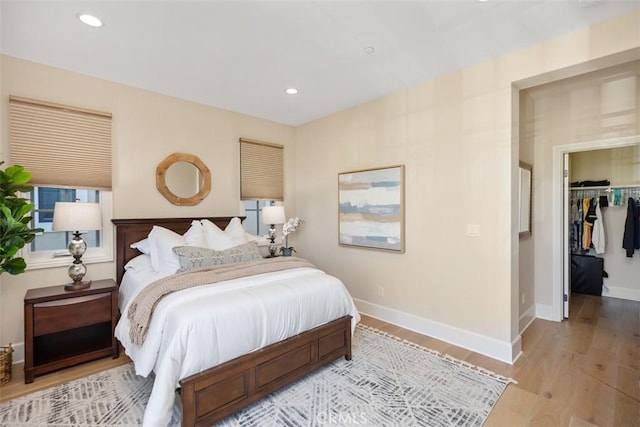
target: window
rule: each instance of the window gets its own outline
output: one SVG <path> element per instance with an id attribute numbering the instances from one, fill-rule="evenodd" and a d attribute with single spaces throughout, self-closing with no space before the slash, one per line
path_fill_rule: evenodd
<path id="1" fill-rule="evenodd" d="M 55 202 L 60 201 L 70 202 L 76 200 L 76 189 L 71 189 L 57 188 L 39 187 L 32 190 L 31 200 L 33 200 L 37 207 L 34 211 L 36 222 L 35 227 L 44 227 L 45 225 L 53 222 L 53 213 Z"/>
<path id="2" fill-rule="evenodd" d="M 87 244 L 87 252 L 83 255 L 82 259 L 85 264 L 110 261 L 113 259 L 111 244 L 112 239 L 111 216 L 111 191 L 46 187 L 34 187 L 29 195 L 36 208 L 32 213 L 32 227 L 45 229 L 43 233 L 38 235 L 22 252 L 29 268 L 33 269 L 66 265 L 70 263 L 72 259 L 67 249 L 68 244 L 73 238 L 73 232 L 52 232 L 53 210 L 56 202 L 60 201 L 67 202 L 75 201 L 100 203 L 102 210 L 102 230 L 95 230 L 83 233 L 82 238 Z"/>
<path id="3" fill-rule="evenodd" d="M 263 236 L 268 234 L 269 225 L 262 224 L 262 208 L 266 206 L 271 206 L 274 202 L 261 200 L 251 200 L 249 201 L 244 201 L 244 206 L 246 219 L 243 222 L 246 231 L 257 236 Z"/>

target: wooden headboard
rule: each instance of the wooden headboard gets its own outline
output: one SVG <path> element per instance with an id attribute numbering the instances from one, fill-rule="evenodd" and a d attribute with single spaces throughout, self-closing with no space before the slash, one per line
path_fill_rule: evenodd
<path id="1" fill-rule="evenodd" d="M 130 248 L 131 244 L 146 238 L 154 225 L 160 226 L 176 232 L 183 235 L 189 228 L 193 220 L 198 219 L 207 219 L 215 224 L 223 230 L 234 217 L 229 215 L 229 217 L 185 218 L 159 218 L 151 219 L 147 218 L 139 219 L 111 219 L 116 229 L 116 280 L 119 286 L 124 274 L 124 267 L 128 261 L 141 254 L 138 250 Z M 238 217 L 242 220 L 246 217 Z"/>

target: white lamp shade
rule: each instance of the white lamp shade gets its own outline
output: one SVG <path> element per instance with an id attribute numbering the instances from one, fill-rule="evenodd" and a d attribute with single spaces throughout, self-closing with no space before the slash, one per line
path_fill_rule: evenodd
<path id="1" fill-rule="evenodd" d="M 283 224 L 286 222 L 285 217 L 285 211 L 283 206 L 270 206 L 262 208 L 262 222 L 265 224 Z"/>
<path id="2" fill-rule="evenodd" d="M 54 209 L 52 231 L 81 231 L 100 230 L 102 224 L 100 204 L 96 203 L 74 202 L 56 202 Z"/>

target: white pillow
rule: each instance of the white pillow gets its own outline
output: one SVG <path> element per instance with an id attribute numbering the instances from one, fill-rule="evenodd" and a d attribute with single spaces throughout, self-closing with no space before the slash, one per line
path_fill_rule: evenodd
<path id="1" fill-rule="evenodd" d="M 192 246 L 207 247 L 207 241 L 205 232 L 201 222 L 198 220 L 193 220 L 189 229 L 182 236 L 172 231 L 160 226 L 154 226 L 146 239 L 144 239 L 131 245 L 131 247 L 137 249 L 145 254 L 150 255 L 151 263 L 153 270 L 160 272 L 168 272 L 175 273 L 180 267 L 179 259 L 172 251 L 173 247 L 178 246 Z"/>
<path id="2" fill-rule="evenodd" d="M 193 220 L 189 229 L 183 236 L 185 240 L 186 245 L 191 246 L 203 247 L 207 247 L 207 239 L 205 231 L 200 220 Z"/>
<path id="3" fill-rule="evenodd" d="M 143 254 L 150 255 L 151 251 L 148 237 L 137 242 L 131 244 L 130 246 L 131 248 L 136 249 Z"/>
<path id="4" fill-rule="evenodd" d="M 245 231 L 240 219 L 234 216 L 223 232 L 218 226 L 206 219 L 201 220 L 206 235 L 207 245 L 210 249 L 219 250 L 224 250 L 247 243 L 248 241 Z"/>
<path id="5" fill-rule="evenodd" d="M 125 270 L 135 270 L 136 272 L 147 271 L 153 271 L 153 268 L 151 258 L 149 255 L 141 254 L 131 259 L 124 267 Z"/>
<path id="6" fill-rule="evenodd" d="M 158 272 L 166 272 L 175 273 L 180 267 L 179 259 L 173 252 L 173 247 L 178 246 L 184 246 L 186 242 L 183 236 L 165 228 L 160 226 L 154 226 L 148 236 L 151 250 L 151 258 L 153 269 Z"/>

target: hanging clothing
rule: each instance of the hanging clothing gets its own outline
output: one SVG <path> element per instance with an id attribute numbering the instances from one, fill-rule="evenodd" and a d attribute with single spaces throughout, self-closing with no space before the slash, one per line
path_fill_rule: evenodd
<path id="1" fill-rule="evenodd" d="M 570 249 L 572 253 L 583 253 L 589 251 L 591 247 L 599 254 L 604 253 L 606 248 L 605 227 L 599 197 L 592 198 L 573 199 L 570 205 L 569 220 L 569 226 Z M 603 203 L 603 207 L 609 204 Z"/>
<path id="2" fill-rule="evenodd" d="M 580 252 L 582 245 L 583 219 L 582 208 L 582 199 L 579 199 L 570 204 L 570 218 L 571 222 L 570 233 L 570 241 L 571 251 L 575 253 Z"/>
<path id="3" fill-rule="evenodd" d="M 591 210 L 591 199 L 585 197 L 582 201 L 583 221 L 582 244 L 582 249 L 586 251 L 591 247 L 591 236 L 593 223 L 594 221 L 595 209 L 593 215 L 590 214 Z"/>
<path id="4" fill-rule="evenodd" d="M 620 189 L 614 189 L 614 194 L 613 205 L 616 206 L 621 206 L 622 204 L 622 190 Z"/>
<path id="5" fill-rule="evenodd" d="M 640 249 L 640 204 L 637 203 L 636 200 L 630 197 L 628 200 L 627 213 L 623 237 L 623 243 L 622 247 L 626 250 L 626 257 L 632 257 L 636 249 Z"/>
<path id="6" fill-rule="evenodd" d="M 603 218 L 601 207 L 601 203 L 595 203 L 595 219 L 592 231 L 592 244 L 597 254 L 604 254 L 606 245 L 605 240 L 605 234 Z"/>
<path id="7" fill-rule="evenodd" d="M 609 205 L 609 201 L 608 196 L 600 196 L 598 202 L 598 206 L 602 208 L 610 206 Z"/>

